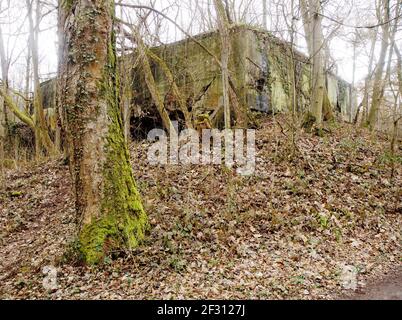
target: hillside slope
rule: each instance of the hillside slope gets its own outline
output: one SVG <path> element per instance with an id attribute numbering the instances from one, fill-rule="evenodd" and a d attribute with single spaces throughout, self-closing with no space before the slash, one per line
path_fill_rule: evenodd
<path id="1" fill-rule="evenodd" d="M 353 292 L 344 288 L 364 287 L 366 281 L 380 277 L 401 264 L 402 171 L 400 149 L 392 180 L 388 141 L 348 125 L 334 127 L 322 138 L 305 133 L 301 134 L 297 143 L 298 151 L 292 157 L 283 119 L 277 124 L 268 118 L 257 133 L 257 171 L 253 177 L 240 177 L 231 170 L 218 166 L 149 166 L 146 157 L 148 144 L 144 142 L 131 144 L 132 164 L 152 226 L 146 242 L 135 252 L 117 253 L 101 267 L 84 267 L 75 261 L 73 252 L 76 223 L 68 167 L 57 161 L 8 172 L 5 190 L 0 193 L 0 298 L 103 299 L 207 298 L 258 299 L 280 299 L 289 298 L 312 299 L 332 299 Z M 43 289 L 43 266 L 58 266 L 57 288 L 50 291 Z"/>

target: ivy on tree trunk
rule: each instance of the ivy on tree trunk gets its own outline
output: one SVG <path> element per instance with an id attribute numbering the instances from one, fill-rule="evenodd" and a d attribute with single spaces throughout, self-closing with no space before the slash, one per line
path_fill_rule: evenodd
<path id="1" fill-rule="evenodd" d="M 64 110 L 67 138 L 69 146 L 70 166 L 75 188 L 77 213 L 80 221 L 79 240 L 81 251 L 86 262 L 92 264 L 102 262 L 105 256 L 112 251 L 136 247 L 144 238 L 148 223 L 134 179 L 127 146 L 124 138 L 122 122 L 119 106 L 118 83 L 115 42 L 115 36 L 113 31 L 114 21 L 114 2 L 110 0 L 70 0 L 63 3 L 66 16 L 64 27 L 64 60 L 60 69 L 61 93 L 60 102 Z"/>

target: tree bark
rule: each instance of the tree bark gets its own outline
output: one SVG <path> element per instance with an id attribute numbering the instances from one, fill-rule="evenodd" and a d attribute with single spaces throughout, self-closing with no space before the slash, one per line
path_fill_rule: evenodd
<path id="1" fill-rule="evenodd" d="M 381 103 L 384 82 L 383 75 L 384 70 L 386 61 L 386 57 L 389 45 L 390 36 L 389 29 L 389 23 L 385 23 L 382 27 L 382 38 L 380 55 L 377 66 L 375 76 L 373 87 L 373 92 L 372 101 L 367 121 L 366 126 L 373 130 L 376 122 L 377 118 L 378 111 Z M 382 2 L 384 13 L 384 17 L 382 21 L 389 21 L 389 0 L 382 0 Z"/>
<path id="2" fill-rule="evenodd" d="M 402 56 L 397 46 L 394 47 L 394 48 L 397 58 L 397 70 L 398 82 L 399 92 L 402 97 Z"/>
<path id="3" fill-rule="evenodd" d="M 313 41 L 312 34 L 313 36 L 312 21 L 311 15 L 310 13 L 308 0 L 300 0 L 300 7 L 302 16 L 304 32 L 305 37 L 309 54 L 312 55 L 313 49 Z"/>
<path id="4" fill-rule="evenodd" d="M 369 61 L 368 74 L 365 80 L 365 84 L 363 101 L 362 102 L 363 114 L 361 124 L 362 125 L 366 124 L 368 112 L 369 99 L 370 81 L 372 76 L 373 70 L 374 56 L 378 33 L 378 29 L 376 29 L 372 39 L 371 40 L 371 45 Z M 356 124 L 357 122 L 359 120 L 356 120 Z"/>
<path id="5" fill-rule="evenodd" d="M 389 27 L 389 48 L 387 60 L 387 66 L 385 74 L 384 80 L 382 83 L 381 91 L 379 99 L 379 106 L 380 104 L 380 107 L 384 100 L 384 97 L 387 81 L 391 82 L 390 77 L 393 57 L 395 44 L 395 39 L 398 28 L 399 19 L 399 15 L 400 9 L 402 5 L 402 0 L 398 0 L 395 12 L 395 18 L 394 22 L 393 27 Z"/>
<path id="6" fill-rule="evenodd" d="M 218 24 L 220 33 L 221 41 L 221 56 L 223 96 L 224 117 L 225 129 L 230 129 L 231 127 L 230 95 L 229 71 L 228 67 L 231 47 L 230 44 L 230 36 L 229 31 L 230 27 L 228 18 L 222 0 L 214 0 L 215 8 L 217 12 L 218 18 Z"/>
<path id="7" fill-rule="evenodd" d="M 132 57 L 127 54 L 125 44 L 125 38 L 121 39 L 122 44 L 121 53 L 121 57 L 118 64 L 118 72 L 120 76 L 120 108 L 122 116 L 123 126 L 123 131 L 126 143 L 130 143 L 131 139 L 131 134 L 130 130 L 131 126 L 131 119 L 132 111 L 131 107 L 132 91 L 132 67 L 134 63 Z M 120 14 L 123 15 L 123 9 L 121 6 L 121 10 Z"/>
<path id="8" fill-rule="evenodd" d="M 49 135 L 44 112 L 43 103 L 42 92 L 40 87 L 39 70 L 38 36 L 38 32 L 40 17 L 39 8 L 40 10 L 40 5 L 39 0 L 37 0 L 37 13 L 36 26 L 34 26 L 32 10 L 32 3 L 30 0 L 26 0 L 26 4 L 28 9 L 29 35 L 29 44 L 31 52 L 34 83 L 34 99 L 35 121 L 35 132 L 36 156 L 39 157 L 41 153 L 42 144 L 50 155 L 54 155 L 55 151 L 54 145 Z M 36 37 L 35 34 L 35 27 L 36 29 Z"/>
<path id="9" fill-rule="evenodd" d="M 134 179 L 127 146 L 124 138 L 118 98 L 118 82 L 114 27 L 114 2 L 110 0 L 73 0 L 63 3 L 67 16 L 64 28 L 65 49 L 62 74 L 59 78 L 62 82 L 62 91 L 61 101 L 66 117 L 66 124 L 70 155 L 70 165 L 75 189 L 77 214 L 80 222 L 79 241 L 82 254 L 88 265 L 102 262 L 108 253 L 126 248 L 135 248 L 144 238 L 148 223 Z"/>
<path id="10" fill-rule="evenodd" d="M 356 68 L 357 52 L 358 34 L 356 30 L 355 32 L 355 37 L 353 43 L 353 59 L 352 78 L 352 82 L 351 89 L 352 87 L 350 98 L 350 116 L 349 120 L 352 124 L 355 118 L 353 113 L 354 112 L 353 107 L 355 101 L 355 97 L 356 91 L 355 93 L 356 77 Z"/>
<path id="11" fill-rule="evenodd" d="M 1 98 L 0 109 L 0 189 L 2 188 L 3 184 L 4 169 L 5 149 L 6 132 L 5 119 L 5 109 L 3 100 Z"/>
<path id="12" fill-rule="evenodd" d="M 313 43 L 312 50 L 313 48 L 313 71 L 312 102 L 312 108 L 311 110 L 316 122 L 316 126 L 320 127 L 322 123 L 323 105 L 324 100 L 325 82 L 323 50 L 322 23 L 322 17 L 317 13 L 321 13 L 321 5 L 319 0 L 315 0 L 313 8 Z"/>
<path id="13" fill-rule="evenodd" d="M 26 60 L 25 79 L 25 96 L 27 99 L 25 102 L 25 111 L 26 113 L 30 113 L 31 101 L 29 100 L 30 92 L 30 85 L 31 75 L 30 77 L 31 71 L 31 54 L 29 49 L 28 47 Z"/>
<path id="14" fill-rule="evenodd" d="M 1 97 L 0 110 L 0 188 L 2 187 L 3 181 L 4 164 L 5 156 L 5 146 L 7 129 L 6 120 L 6 105 L 4 97 Z M 0 60 L 3 86 L 2 90 L 7 94 L 8 88 L 8 63 L 6 55 L 2 30 L 0 24 Z"/>
<path id="15" fill-rule="evenodd" d="M 263 27 L 266 31 L 268 28 L 268 13 L 267 4 L 267 0 L 262 0 L 263 4 Z"/>
<path id="16" fill-rule="evenodd" d="M 333 118 L 332 108 L 329 102 L 328 95 L 326 91 L 325 78 L 325 57 L 324 52 L 325 46 L 322 28 L 322 17 L 320 14 L 322 10 L 322 6 L 320 0 L 300 0 L 300 5 L 302 16 L 306 41 L 312 66 L 311 93 L 311 107 L 309 115 L 313 118 L 315 123 L 318 128 L 322 127 L 323 115 L 324 112 L 328 120 Z"/>

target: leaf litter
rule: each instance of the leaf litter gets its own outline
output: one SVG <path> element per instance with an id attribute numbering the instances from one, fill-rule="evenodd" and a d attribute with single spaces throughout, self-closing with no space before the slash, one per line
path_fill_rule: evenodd
<path id="1" fill-rule="evenodd" d="M 286 132 L 271 119 L 267 119 L 257 131 L 257 163 L 255 176 L 241 177 L 234 170 L 219 166 L 150 166 L 147 162 L 148 142 L 135 142 L 130 145 L 133 169 L 152 227 L 145 242 L 135 251 L 117 253 L 101 266 L 87 267 L 75 262 L 74 255 L 74 242 L 77 226 L 68 167 L 59 160 L 7 172 L 5 188 L 0 193 L 0 299 L 280 299 L 334 299 L 343 294 L 365 286 L 368 281 L 380 277 L 401 264 L 402 171 L 399 148 L 392 177 L 388 150 L 389 142 L 386 138 L 346 124 L 331 128 L 331 133 L 320 137 L 302 131 L 297 139 L 298 152 L 291 154 Z M 57 288 L 45 290 L 43 268 L 54 265 L 57 269 Z"/>

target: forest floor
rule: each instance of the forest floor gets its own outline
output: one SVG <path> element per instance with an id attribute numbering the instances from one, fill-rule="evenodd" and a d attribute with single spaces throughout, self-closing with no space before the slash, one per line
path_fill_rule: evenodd
<path id="1" fill-rule="evenodd" d="M 401 264 L 402 188 L 401 149 L 393 157 L 389 152 L 390 142 L 385 138 L 349 125 L 332 125 L 323 138 L 304 132 L 298 136 L 297 151 L 294 156 L 284 118 L 279 120 L 280 125 L 268 118 L 257 132 L 257 165 L 255 175 L 250 177 L 239 176 L 233 170 L 220 166 L 150 166 L 147 162 L 148 142 L 134 143 L 130 146 L 134 171 L 151 224 L 151 229 L 144 244 L 137 250 L 106 259 L 103 266 L 87 267 L 75 262 L 74 247 L 76 220 L 68 167 L 61 160 L 48 162 L 7 172 L 5 189 L 0 192 L 0 299 L 199 299 L 338 299 L 374 297 L 379 279 L 384 291 L 401 288 L 400 268 Z M 44 288 L 43 281 L 47 279 L 43 271 L 46 266 L 57 267 L 57 285 L 51 291 Z M 391 280 L 387 280 L 386 274 L 391 274 Z"/>

